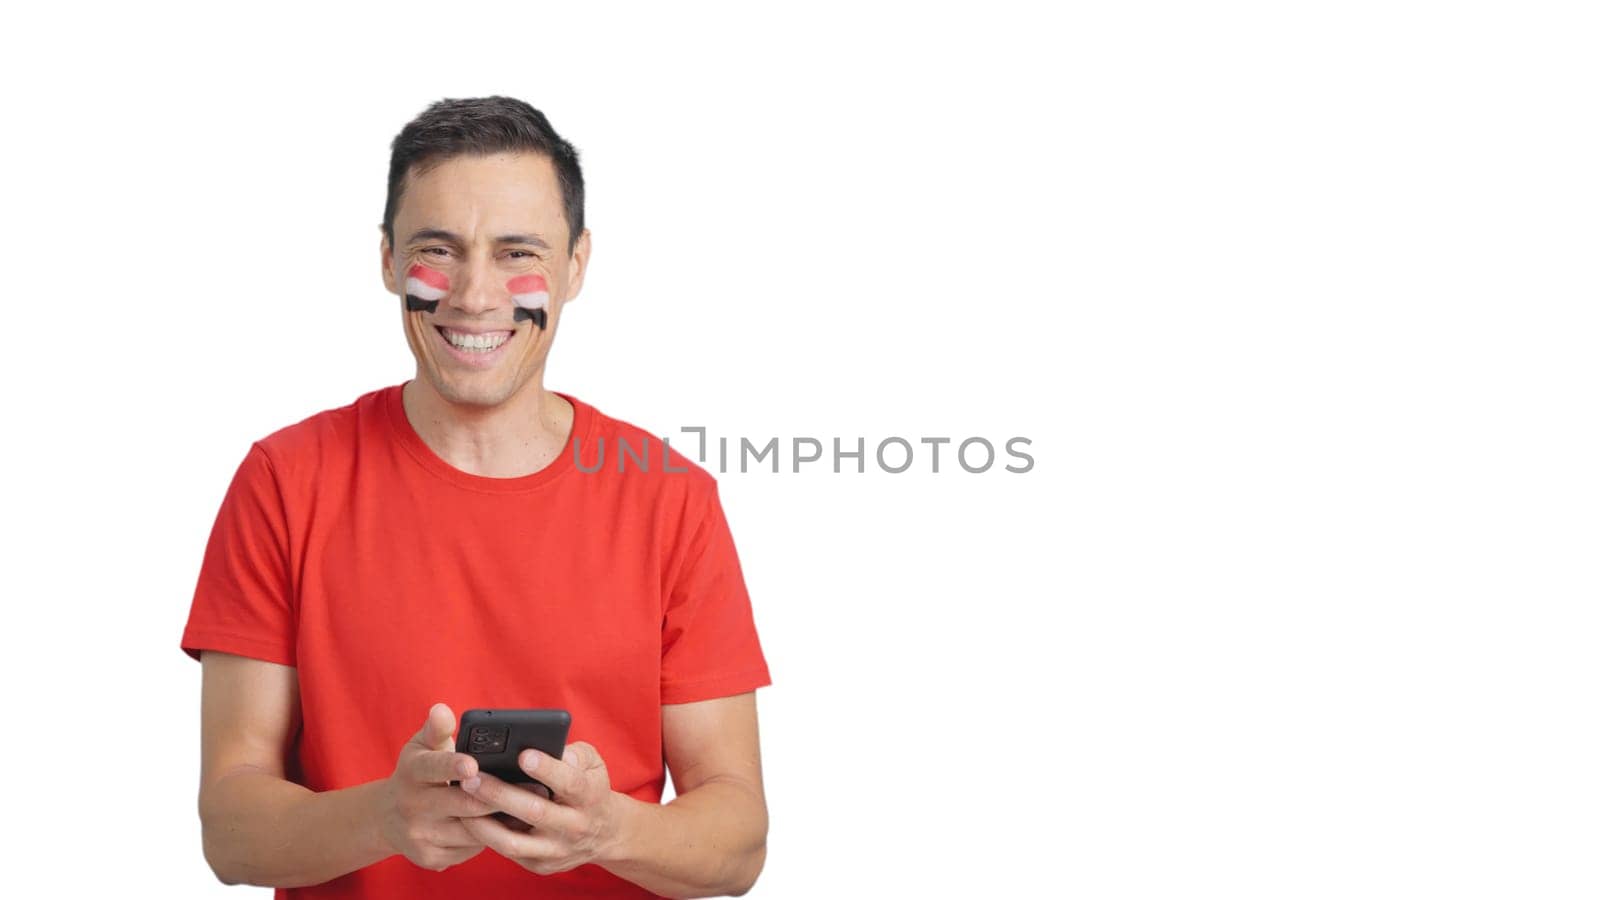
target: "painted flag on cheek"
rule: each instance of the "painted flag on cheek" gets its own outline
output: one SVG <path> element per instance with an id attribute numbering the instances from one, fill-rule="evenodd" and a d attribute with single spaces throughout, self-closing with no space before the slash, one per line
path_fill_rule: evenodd
<path id="1" fill-rule="evenodd" d="M 535 273 L 514 277 L 507 282 L 507 288 L 510 292 L 515 306 L 514 321 L 531 320 L 542 330 L 546 327 L 547 316 L 546 309 L 549 299 L 547 283 L 542 275 Z"/>
<path id="2" fill-rule="evenodd" d="M 449 292 L 449 278 L 442 273 L 420 264 L 413 264 L 408 271 L 405 286 L 405 298 L 407 311 L 415 311 L 434 312 L 440 300 Z"/>

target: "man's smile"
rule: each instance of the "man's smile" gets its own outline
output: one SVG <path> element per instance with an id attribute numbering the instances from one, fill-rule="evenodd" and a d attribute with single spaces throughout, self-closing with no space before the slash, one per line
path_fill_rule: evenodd
<path id="1" fill-rule="evenodd" d="M 519 331 L 502 329 L 490 330 L 467 330 L 434 325 L 431 329 L 439 336 L 440 344 L 445 348 L 449 355 L 465 365 L 477 368 L 487 368 L 495 364 L 505 352 L 505 347 L 511 343 Z"/>

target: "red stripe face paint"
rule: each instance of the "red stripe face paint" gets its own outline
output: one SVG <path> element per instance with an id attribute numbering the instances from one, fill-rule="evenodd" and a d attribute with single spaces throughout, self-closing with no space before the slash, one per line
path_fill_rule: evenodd
<path id="1" fill-rule="evenodd" d="M 546 327 L 546 310 L 549 299 L 548 287 L 544 277 L 536 272 L 511 278 L 506 284 L 515 305 L 514 313 L 514 321 L 531 320 L 542 330 Z"/>
<path id="2" fill-rule="evenodd" d="M 413 264 L 407 272 L 405 287 L 405 303 L 408 311 L 435 312 L 439 302 L 449 292 L 449 279 L 443 273 L 420 264 Z"/>

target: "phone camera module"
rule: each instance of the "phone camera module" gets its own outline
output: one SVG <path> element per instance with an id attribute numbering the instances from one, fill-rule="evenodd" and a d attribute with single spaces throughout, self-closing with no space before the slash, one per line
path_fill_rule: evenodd
<path id="1" fill-rule="evenodd" d="M 509 735 L 509 726 L 475 726 L 470 733 L 470 751 L 477 753 L 493 753 L 505 751 Z"/>

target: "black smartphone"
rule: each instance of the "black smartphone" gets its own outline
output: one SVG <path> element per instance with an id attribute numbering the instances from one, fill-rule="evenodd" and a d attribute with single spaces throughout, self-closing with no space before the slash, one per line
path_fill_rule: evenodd
<path id="1" fill-rule="evenodd" d="M 557 759 L 562 757 L 571 721 L 570 713 L 564 709 L 469 709 L 462 714 L 456 740 L 456 751 L 476 757 L 480 769 L 510 783 L 525 784 L 548 799 L 554 800 L 553 790 L 523 771 L 516 760 L 523 751 L 530 747 Z"/>

